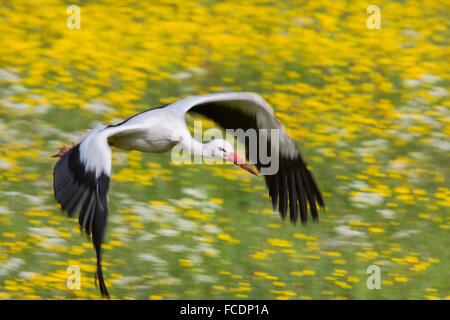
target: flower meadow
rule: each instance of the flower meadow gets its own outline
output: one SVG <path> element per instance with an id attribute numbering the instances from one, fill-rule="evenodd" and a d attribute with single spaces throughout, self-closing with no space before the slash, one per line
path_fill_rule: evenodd
<path id="1" fill-rule="evenodd" d="M 95 253 L 90 239 L 80 233 L 77 219 L 68 219 L 57 206 L 52 192 L 54 159 L 50 157 L 63 144 L 68 144 L 99 123 L 116 123 L 146 109 L 160 106 L 190 95 L 228 91 L 255 91 L 269 102 L 306 159 L 325 198 L 326 209 L 320 213 L 320 223 L 292 225 L 273 212 L 264 181 L 232 165 L 177 165 L 171 162 L 170 154 L 146 154 L 113 149 L 110 208 L 103 253 L 105 279 L 113 299 L 450 299 L 449 265 L 450 193 L 449 31 L 448 4 L 443 1 L 243 1 L 58 1 L 13 0 L 0 3 L 0 299 L 101 299 L 95 283 Z M 367 267 L 376 265 L 381 272 L 380 289 L 369 289 Z M 78 266 L 82 278 L 79 290 L 67 287 L 69 266 Z M 380 28 L 369 28 L 367 21 L 372 14 L 366 11 L 371 4 L 379 7 Z M 79 21 L 72 20 L 71 4 L 79 7 Z"/>

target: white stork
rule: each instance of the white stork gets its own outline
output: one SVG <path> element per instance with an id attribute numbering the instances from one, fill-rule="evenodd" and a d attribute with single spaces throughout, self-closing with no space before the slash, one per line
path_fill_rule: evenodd
<path id="1" fill-rule="evenodd" d="M 221 159 L 231 162 L 256 175 L 258 174 L 251 166 L 237 157 L 230 143 L 225 140 L 217 139 L 205 144 L 196 141 L 190 134 L 185 119 L 186 112 L 195 112 L 211 119 L 226 129 L 279 129 L 279 141 L 267 141 L 267 143 L 279 143 L 279 170 L 274 174 L 264 176 L 274 209 L 277 205 L 282 218 L 285 219 L 289 205 L 291 222 L 295 223 L 300 215 L 301 223 L 307 223 L 308 207 L 314 221 L 318 219 L 317 204 L 324 209 L 324 202 L 321 194 L 299 151 L 290 137 L 286 134 L 283 126 L 276 120 L 273 110 L 263 98 L 256 93 L 236 92 L 192 96 L 162 107 L 148 110 L 138 114 L 118 124 L 106 126 L 100 125 L 85 133 L 73 147 L 63 146 L 54 157 L 61 157 L 54 169 L 54 195 L 62 210 L 72 217 L 80 210 L 79 221 L 82 232 L 92 236 L 97 258 L 97 275 L 102 296 L 109 296 L 103 277 L 101 264 L 102 256 L 101 249 L 108 212 L 108 192 L 111 170 L 111 145 L 121 149 L 157 153 L 166 152 L 178 144 L 195 154 L 208 158 Z M 255 166 L 259 171 L 264 166 L 258 157 Z M 247 142 L 247 157 L 249 146 Z M 173 134 L 176 129 L 178 134 Z"/>

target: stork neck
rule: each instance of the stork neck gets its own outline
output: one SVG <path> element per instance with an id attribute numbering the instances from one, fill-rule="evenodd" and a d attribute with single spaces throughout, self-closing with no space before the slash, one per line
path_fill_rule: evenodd
<path id="1" fill-rule="evenodd" d="M 184 149 L 195 155 L 204 157 L 208 157 L 209 156 L 205 154 L 206 148 L 204 147 L 208 144 L 203 144 L 198 141 L 195 139 L 189 134 L 183 138 L 182 143 Z"/>

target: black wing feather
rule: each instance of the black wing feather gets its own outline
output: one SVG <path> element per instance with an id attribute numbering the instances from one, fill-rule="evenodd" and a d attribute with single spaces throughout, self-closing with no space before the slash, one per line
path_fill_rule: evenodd
<path id="1" fill-rule="evenodd" d="M 279 154 L 280 166 L 278 172 L 272 175 L 265 175 L 266 185 L 267 185 L 274 209 L 275 209 L 278 202 L 278 209 L 283 220 L 286 216 L 288 205 L 290 212 L 290 219 L 294 224 L 298 219 L 298 211 L 300 211 L 300 218 L 302 223 L 307 223 L 308 210 L 307 201 L 309 204 L 309 208 L 314 221 L 317 221 L 318 215 L 316 201 L 320 207 L 324 208 L 324 202 L 322 196 L 312 175 L 302 157 L 300 152 L 297 148 L 294 156 L 286 156 L 281 149 Z M 242 129 L 245 131 L 251 128 L 256 129 L 264 129 L 258 127 L 257 121 L 256 110 L 249 105 L 242 104 L 242 101 L 237 100 L 235 101 L 224 101 L 203 103 L 190 108 L 189 112 L 195 112 L 213 120 L 225 129 Z M 248 141 L 245 141 L 246 153 L 247 161 L 249 158 L 249 148 Z M 258 160 L 255 166 L 260 170 L 265 166 Z M 267 150 L 271 150 L 270 146 L 271 142 L 268 138 Z M 257 150 L 259 147 L 259 142 L 258 140 Z"/>
<path id="2" fill-rule="evenodd" d="M 80 154 L 79 145 L 76 145 L 58 161 L 54 169 L 54 194 L 56 199 L 61 206 L 62 210 L 67 212 L 70 217 L 74 216 L 80 207 L 79 222 L 82 231 L 88 235 L 92 235 L 93 245 L 96 251 L 97 261 L 97 277 L 99 281 L 100 291 L 103 296 L 110 297 L 104 281 L 101 263 L 102 259 L 102 245 L 108 210 L 108 193 L 110 177 L 103 173 L 97 178 L 94 172 L 86 171 L 85 166 L 80 159 Z"/>
<path id="3" fill-rule="evenodd" d="M 279 181 L 280 179 L 279 186 L 279 211 L 281 215 L 281 216 L 284 220 L 286 216 L 288 202 L 287 193 L 287 188 L 286 190 L 287 184 L 286 174 L 283 167 L 279 167 L 279 176 L 280 174 Z"/>
<path id="4" fill-rule="evenodd" d="M 290 214 L 290 221 L 295 224 L 297 222 L 298 218 L 298 213 L 297 196 L 297 192 L 294 177 L 294 173 L 292 170 L 287 176 L 288 182 L 289 194 Z"/>

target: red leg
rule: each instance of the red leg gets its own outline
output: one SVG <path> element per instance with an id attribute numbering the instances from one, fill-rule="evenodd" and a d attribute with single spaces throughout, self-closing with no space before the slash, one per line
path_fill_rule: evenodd
<path id="1" fill-rule="evenodd" d="M 66 153 L 70 151 L 71 147 L 64 145 L 63 146 L 59 148 L 59 152 L 51 156 L 54 157 L 61 157 L 65 155 Z M 72 140 L 72 146 L 75 146 L 75 144 Z"/>

